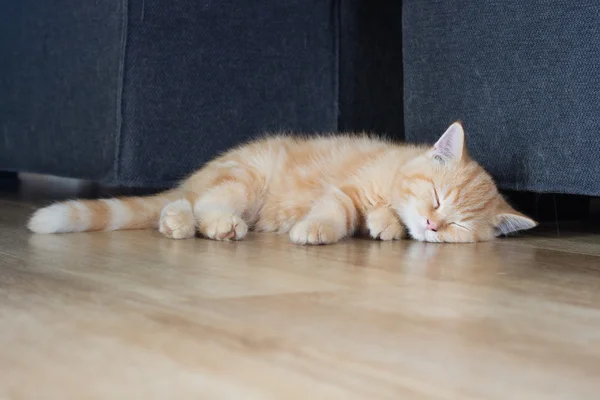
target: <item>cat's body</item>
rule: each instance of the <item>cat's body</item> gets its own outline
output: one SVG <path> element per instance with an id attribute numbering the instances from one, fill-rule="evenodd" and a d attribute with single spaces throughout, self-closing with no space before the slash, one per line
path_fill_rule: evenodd
<path id="1" fill-rule="evenodd" d="M 454 123 L 433 148 L 393 143 L 364 136 L 337 136 L 313 138 L 278 136 L 255 141 L 230 151 L 210 162 L 188 178 L 176 189 L 150 197 L 78 201 L 59 203 L 37 211 L 30 220 L 29 227 L 34 232 L 49 233 L 100 230 L 133 229 L 157 227 L 166 236 L 178 239 L 194 237 L 197 231 L 207 238 L 221 240 L 242 239 L 249 229 L 270 232 L 288 232 L 292 241 L 299 244 L 320 244 L 333 243 L 361 231 L 381 240 L 399 239 L 407 233 L 417 240 L 440 242 L 470 242 L 488 240 L 500 234 L 533 227 L 535 222 L 513 210 L 501 197 L 489 175 L 465 153 L 463 126 Z"/>

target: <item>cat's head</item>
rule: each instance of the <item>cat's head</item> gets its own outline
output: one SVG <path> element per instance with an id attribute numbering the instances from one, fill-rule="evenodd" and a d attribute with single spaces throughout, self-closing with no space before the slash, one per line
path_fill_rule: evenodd
<path id="1" fill-rule="evenodd" d="M 538 223 L 513 209 L 498 192 L 496 185 L 488 173 L 467 155 L 463 126 L 457 122 L 450 126 L 433 147 L 404 167 L 399 180 L 401 201 L 395 207 L 413 239 L 432 242 L 473 242 L 489 240 L 497 236 L 535 227 Z"/>

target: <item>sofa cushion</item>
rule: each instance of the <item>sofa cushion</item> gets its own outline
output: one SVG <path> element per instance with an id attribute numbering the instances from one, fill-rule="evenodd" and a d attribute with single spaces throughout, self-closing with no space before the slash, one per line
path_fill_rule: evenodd
<path id="1" fill-rule="evenodd" d="M 125 19 L 124 0 L 85 1 L 65 0 L 59 1 L 20 0 L 3 2 L 0 23 L 0 170 L 27 171 L 100 180 L 111 174 L 115 157 L 115 136 L 119 122 L 121 67 Z"/>
<path id="2" fill-rule="evenodd" d="M 408 0 L 403 2 L 403 14 L 405 127 L 407 140 L 431 143 L 454 119 L 462 119 L 466 127 L 469 150 L 493 175 L 502 188 L 543 192 L 564 192 L 576 194 L 600 195 L 600 162 L 600 111 L 599 104 L 600 82 L 600 3 L 593 0 L 571 2 L 559 0 L 535 1 L 513 0 L 492 0 L 480 1 L 456 0 L 430 1 Z"/>
<path id="3" fill-rule="evenodd" d="M 174 183 L 220 152 L 267 131 L 331 131 L 337 128 L 337 17 L 333 1 L 293 0 L 280 2 L 268 0 L 171 1 L 147 0 L 131 0 L 126 51 L 123 102 L 123 124 L 119 145 L 119 162 L 115 179 L 121 184 L 150 186 Z"/>

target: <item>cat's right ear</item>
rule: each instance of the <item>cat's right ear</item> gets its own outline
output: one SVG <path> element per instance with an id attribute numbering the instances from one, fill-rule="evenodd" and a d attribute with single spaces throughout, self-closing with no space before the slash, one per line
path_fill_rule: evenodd
<path id="1" fill-rule="evenodd" d="M 458 121 L 451 125 L 434 145 L 432 153 L 432 157 L 437 160 L 444 163 L 449 162 L 456 162 L 461 160 L 465 152 L 464 130 L 462 124 Z"/>
<path id="2" fill-rule="evenodd" d="M 539 224 L 532 219 L 515 210 L 500 196 L 497 211 L 493 222 L 495 230 L 496 236 L 503 235 L 507 235 L 514 232 L 531 229 L 537 226 Z"/>

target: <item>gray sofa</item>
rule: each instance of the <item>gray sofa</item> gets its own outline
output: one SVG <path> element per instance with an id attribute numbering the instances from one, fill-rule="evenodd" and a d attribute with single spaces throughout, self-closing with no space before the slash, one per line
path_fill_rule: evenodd
<path id="1" fill-rule="evenodd" d="M 461 119 L 467 128 L 469 149 L 507 190 L 600 195 L 600 163 L 596 162 L 600 147 L 600 3 L 593 1 L 454 0 L 383 2 L 360 0 L 301 1 L 243 0 L 108 0 L 99 2 L 23 0 L 3 3 L 0 15 L 0 97 L 0 170 L 36 172 L 94 180 L 113 185 L 168 187 L 220 151 L 267 131 L 282 130 L 308 132 L 369 130 L 401 140 L 431 143 L 452 120 Z"/>
<path id="2" fill-rule="evenodd" d="M 463 119 L 468 133 L 468 145 L 471 152 L 492 174 L 502 188 L 524 191 L 578 194 L 600 196 L 600 24 L 600 2 L 593 0 L 551 0 L 537 1 L 515 0 L 491 0 L 479 1 L 457 0 L 429 1 L 403 0 L 404 85 L 404 107 L 406 138 L 410 141 L 426 142 L 434 140 L 441 129 L 454 119 Z"/>
<path id="3" fill-rule="evenodd" d="M 3 138 L 0 142 L 0 170 L 33 172 L 88 179 L 112 185 L 168 187 L 218 153 L 265 131 L 327 132 L 343 129 L 385 131 L 400 138 L 402 131 L 402 49 L 399 25 L 400 5 L 373 6 L 361 1 L 185 0 L 106 0 L 97 2 L 24 0 L 4 3 L 0 8 L 0 113 Z"/>

